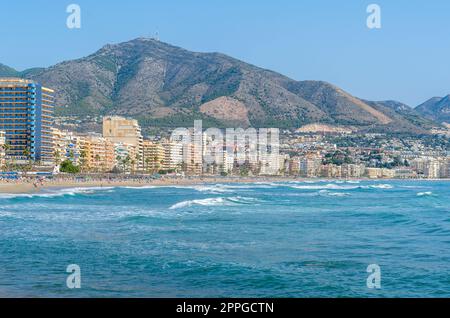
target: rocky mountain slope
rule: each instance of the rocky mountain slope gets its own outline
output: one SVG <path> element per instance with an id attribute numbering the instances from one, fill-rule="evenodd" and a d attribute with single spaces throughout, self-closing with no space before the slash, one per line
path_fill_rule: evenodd
<path id="1" fill-rule="evenodd" d="M 420 105 L 414 109 L 423 116 L 432 120 L 442 123 L 444 122 L 450 124 L 450 95 L 446 95 L 448 96 L 442 98 L 440 97 L 434 97 Z"/>
<path id="2" fill-rule="evenodd" d="M 195 53 L 152 39 L 140 38 L 128 42 L 105 46 L 92 55 L 76 60 L 63 62 L 49 68 L 28 70 L 20 73 L 4 66 L 0 66 L 0 76 L 22 76 L 36 80 L 57 91 L 57 114 L 75 116 L 83 118 L 109 114 L 116 114 L 138 118 L 143 126 L 184 127 L 195 119 L 204 119 L 205 125 L 216 125 L 220 127 L 234 125 L 263 127 L 297 128 L 307 124 L 320 123 L 337 126 L 350 126 L 362 130 L 425 133 L 434 123 L 428 119 L 424 119 L 412 109 L 401 109 L 387 102 L 370 102 L 359 99 L 331 84 L 319 81 L 296 81 L 275 72 L 260 68 L 219 53 Z"/>

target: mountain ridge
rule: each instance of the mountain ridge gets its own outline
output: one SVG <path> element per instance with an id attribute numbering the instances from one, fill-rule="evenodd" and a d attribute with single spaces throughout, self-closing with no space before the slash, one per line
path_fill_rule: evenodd
<path id="1" fill-rule="evenodd" d="M 434 97 L 417 106 L 415 110 L 425 117 L 431 120 L 442 123 L 450 123 L 450 94 L 444 97 Z"/>
<path id="2" fill-rule="evenodd" d="M 319 123 L 335 125 L 353 126 L 360 130 L 375 131 L 426 133 L 434 124 L 431 119 L 418 120 L 416 111 L 391 107 L 385 102 L 370 102 L 353 96 L 335 85 L 322 81 L 296 81 L 276 72 L 255 66 L 218 52 L 208 53 L 192 52 L 179 47 L 151 39 L 140 38 L 126 42 L 106 45 L 86 57 L 59 63 L 47 68 L 38 68 L 16 73 L 17 75 L 36 80 L 58 91 L 56 114 L 60 116 L 74 116 L 82 119 L 112 114 L 137 117 L 144 126 L 164 126 L 173 127 L 192 119 L 203 119 L 212 125 L 234 125 L 262 127 L 298 128 L 306 124 Z M 14 70 L 5 66 L 4 71 L 14 74 Z"/>

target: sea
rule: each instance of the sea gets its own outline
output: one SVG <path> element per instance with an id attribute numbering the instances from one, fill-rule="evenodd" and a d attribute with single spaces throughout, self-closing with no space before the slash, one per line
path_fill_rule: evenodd
<path id="1" fill-rule="evenodd" d="M 53 189 L 34 194 L 0 194 L 0 297 L 281 297 L 369 297 L 373 298 L 396 297 L 450 297 L 450 181 L 353 181 L 313 180 L 309 181 L 212 184 L 180 186 L 114 187 Z"/>

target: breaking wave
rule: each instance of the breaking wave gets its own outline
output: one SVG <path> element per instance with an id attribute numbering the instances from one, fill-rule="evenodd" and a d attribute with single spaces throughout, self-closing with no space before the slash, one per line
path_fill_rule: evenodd
<path id="1" fill-rule="evenodd" d="M 426 196 L 433 196 L 433 192 L 429 191 L 427 192 L 423 192 L 417 193 L 417 196 L 421 197 Z"/>
<path id="2" fill-rule="evenodd" d="M 371 185 L 370 188 L 381 189 L 393 189 L 394 187 L 392 185 L 388 184 L 382 184 L 378 185 Z"/>
<path id="3" fill-rule="evenodd" d="M 366 186 L 358 185 L 350 185 L 340 184 L 328 183 L 330 184 L 320 185 L 321 184 L 315 185 L 291 185 L 290 187 L 295 189 L 312 190 L 344 190 L 365 189 L 391 189 L 395 188 L 391 185 L 389 184 L 383 184 Z"/>
<path id="4" fill-rule="evenodd" d="M 161 188 L 158 186 L 148 186 L 142 185 L 144 186 L 123 186 L 119 188 L 134 190 L 149 189 Z"/>
<path id="5" fill-rule="evenodd" d="M 361 187 L 359 186 L 342 185 L 334 184 L 328 184 L 324 185 L 300 185 L 290 186 L 295 189 L 314 190 L 346 190 L 357 189 Z"/>
<path id="6" fill-rule="evenodd" d="M 321 190 L 320 192 L 319 190 L 319 195 L 325 196 L 336 197 L 346 197 L 351 195 L 350 193 L 342 192 L 331 192 L 327 190 Z"/>
<path id="7" fill-rule="evenodd" d="M 26 194 L 28 193 L 20 193 L 16 194 L 10 193 L 4 193 L 0 194 L 0 199 L 4 199 L 27 198 L 52 198 L 66 196 L 74 196 L 80 194 L 90 194 L 94 193 L 98 191 L 109 191 L 115 188 L 112 187 L 82 187 L 78 188 L 72 188 L 55 190 L 51 190 L 44 192 L 32 193 Z"/>
<path id="8" fill-rule="evenodd" d="M 254 198 L 238 197 L 220 197 L 216 198 L 209 198 L 205 199 L 189 200 L 180 202 L 173 205 L 168 209 L 172 210 L 177 209 L 194 206 L 229 206 L 238 205 L 253 204 L 260 201 Z"/>

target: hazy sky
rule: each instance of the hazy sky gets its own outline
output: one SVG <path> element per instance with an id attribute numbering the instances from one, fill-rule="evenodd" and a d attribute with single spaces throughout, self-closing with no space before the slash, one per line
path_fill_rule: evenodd
<path id="1" fill-rule="evenodd" d="M 48 66 L 69 59 L 79 58 L 94 52 L 107 43 L 116 43 L 143 36 L 152 36 L 159 30 L 160 40 L 191 50 L 203 52 L 221 52 L 253 64 L 279 72 L 298 80 L 325 80 L 343 88 L 358 97 L 375 100 L 394 99 L 414 106 L 431 97 L 450 94 L 450 0 L 373 0 L 369 1 L 353 0 L 210 0 L 68 0 L 22 0 L 2 2 L 0 13 L 0 62 L 20 70 L 31 67 Z M 371 2 L 381 6 L 382 28 L 378 30 L 368 29 L 366 25 L 366 8 Z M 66 8 L 71 2 L 81 6 L 81 29 L 67 29 L 66 24 Z"/>

